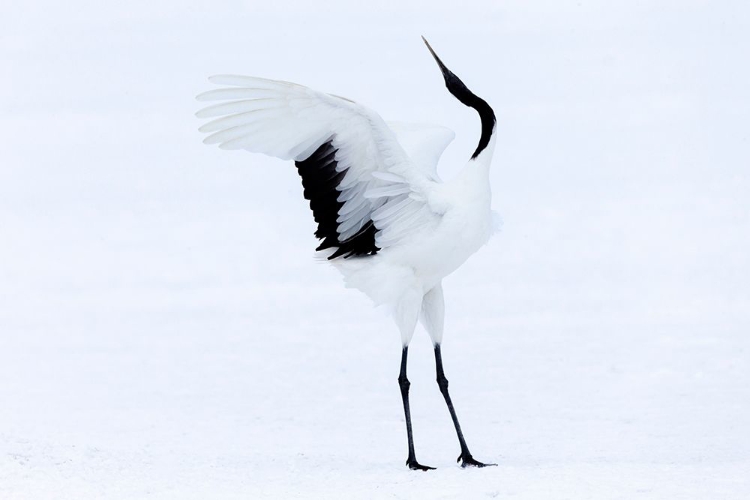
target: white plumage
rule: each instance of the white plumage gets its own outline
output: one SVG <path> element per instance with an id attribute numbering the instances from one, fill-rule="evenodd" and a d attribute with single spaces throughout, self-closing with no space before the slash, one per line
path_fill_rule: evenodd
<path id="1" fill-rule="evenodd" d="M 209 78 L 214 83 L 242 86 L 208 91 L 198 96 L 199 101 L 232 100 L 205 108 L 196 114 L 200 118 L 222 116 L 200 127 L 200 131 L 212 133 L 203 142 L 225 149 L 243 149 L 284 159 L 304 160 L 322 143 L 331 138 L 336 150 L 337 171 L 347 171 L 340 185 L 338 200 L 345 202 L 337 220 L 341 242 L 350 237 L 372 219 L 378 229 L 375 240 L 380 251 L 374 256 L 331 261 L 343 274 L 347 284 L 364 292 L 377 304 L 386 304 L 394 311 L 404 344 L 409 344 L 420 307 L 401 303 L 427 293 L 485 243 L 492 232 L 488 171 L 495 140 L 494 132 L 489 146 L 476 158 L 471 160 L 460 174 L 449 182 L 443 183 L 435 172 L 439 157 L 456 134 L 441 126 L 384 122 L 378 114 L 359 104 L 295 84 L 250 77 L 222 75 Z M 439 332 L 428 330 L 434 342 L 441 341 Z"/>
<path id="2" fill-rule="evenodd" d="M 441 282 L 485 243 L 493 231 L 489 170 L 496 139 L 495 117 L 488 105 L 469 91 L 443 64 L 433 52 L 446 80 L 447 87 L 461 102 L 478 110 L 483 124 L 483 138 L 473 157 L 457 177 L 443 183 L 436 173 L 437 160 L 456 134 L 442 126 L 385 122 L 377 113 L 353 101 L 291 83 L 253 77 L 226 75 L 210 77 L 210 81 L 225 87 L 199 94 L 198 101 L 216 102 L 196 113 L 199 118 L 213 118 L 199 129 L 209 134 L 203 142 L 225 149 L 242 149 L 296 162 L 319 227 L 318 237 L 325 239 L 319 251 L 343 274 L 347 286 L 361 290 L 377 304 L 388 305 L 399 329 L 403 345 L 402 376 L 406 379 L 406 351 L 420 317 L 436 348 L 437 359 L 443 332 L 444 303 Z M 458 431 L 464 465 L 485 465 L 473 460 L 465 444 L 447 392 L 447 379 L 444 394 Z M 407 414 L 411 468 L 425 470 L 414 457 L 408 402 L 408 380 L 404 403 Z"/>

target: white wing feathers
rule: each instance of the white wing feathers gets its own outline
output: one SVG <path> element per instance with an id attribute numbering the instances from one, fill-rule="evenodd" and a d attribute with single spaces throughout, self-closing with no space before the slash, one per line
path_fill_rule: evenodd
<path id="1" fill-rule="evenodd" d="M 440 181 L 437 172 L 437 162 L 446 148 L 455 138 L 455 132 L 443 126 L 428 124 L 422 124 L 388 121 L 388 125 L 395 134 L 398 141 L 408 154 L 417 167 L 421 168 L 424 174 L 434 181 Z"/>
<path id="2" fill-rule="evenodd" d="M 330 141 L 335 149 L 336 172 L 346 172 L 336 187 L 340 204 L 337 221 L 338 242 L 345 242 L 356 235 L 372 221 L 378 230 L 375 236 L 376 245 L 381 248 L 394 245 L 417 228 L 439 218 L 427 205 L 427 197 L 437 179 L 434 168 L 441 153 L 453 137 L 453 132 L 435 126 L 420 142 L 417 131 L 413 125 L 398 125 L 399 139 L 377 113 L 346 99 L 319 92 L 293 83 L 241 76 L 222 75 L 209 78 L 214 83 L 231 86 L 206 92 L 196 97 L 200 101 L 223 101 L 200 110 L 196 115 L 200 118 L 215 118 L 200 128 L 201 132 L 211 133 L 203 142 L 217 145 L 223 149 L 243 149 L 284 159 L 305 160 L 324 143 Z M 410 157 L 399 142 L 402 136 Z"/>

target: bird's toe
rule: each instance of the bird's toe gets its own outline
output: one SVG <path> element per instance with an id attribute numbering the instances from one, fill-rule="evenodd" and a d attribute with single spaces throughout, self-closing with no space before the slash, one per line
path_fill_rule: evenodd
<path id="1" fill-rule="evenodd" d="M 406 464 L 411 470 L 419 470 L 424 471 L 431 470 L 435 470 L 435 468 L 433 467 L 427 466 L 420 464 L 415 460 L 417 459 L 407 459 Z"/>
<path id="2" fill-rule="evenodd" d="M 475 459 L 469 454 L 462 454 L 456 460 L 461 462 L 461 468 L 471 467 L 475 467 L 480 468 L 491 466 L 498 466 L 494 463 L 484 463 L 480 462 Z"/>

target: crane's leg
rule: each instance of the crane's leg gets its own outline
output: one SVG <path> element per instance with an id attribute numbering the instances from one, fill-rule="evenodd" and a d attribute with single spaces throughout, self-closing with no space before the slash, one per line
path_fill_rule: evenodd
<path id="1" fill-rule="evenodd" d="M 495 464 L 487 464 L 479 462 L 473 458 L 466 444 L 453 404 L 448 391 L 448 381 L 444 373 L 440 346 L 442 341 L 444 318 L 444 300 L 441 282 L 423 296 L 421 311 L 421 320 L 433 341 L 435 353 L 437 381 L 438 385 L 447 405 L 456 430 L 461 449 L 461 453 L 458 459 L 463 467 L 471 466 L 482 467 Z"/>
<path id="2" fill-rule="evenodd" d="M 399 378 L 398 378 L 404 409 L 406 423 L 408 443 L 408 456 L 406 464 L 411 470 L 429 470 L 435 468 L 422 465 L 418 463 L 415 456 L 409 400 L 408 396 L 410 383 L 407 377 L 407 367 L 408 347 L 415 329 L 422 301 L 422 292 L 417 289 L 409 289 L 404 292 L 395 305 L 394 311 L 394 317 L 401 333 L 402 347 L 402 353 Z"/>
<path id="3" fill-rule="evenodd" d="M 472 457 L 464 438 L 448 389 L 448 381 L 444 373 L 441 353 L 440 344 L 436 343 L 434 348 L 436 364 L 437 381 L 438 385 L 447 405 L 459 440 L 461 451 L 457 461 L 461 461 L 461 467 L 473 466 L 478 467 L 482 467 L 496 465 L 491 463 L 483 463 L 476 460 Z"/>
<path id="4" fill-rule="evenodd" d="M 403 346 L 400 373 L 398 380 L 401 392 L 405 415 L 408 441 L 408 456 L 406 464 L 411 470 L 430 470 L 434 467 L 425 466 L 418 463 L 415 456 L 409 401 L 408 395 L 409 391 L 410 383 L 407 377 L 407 364 L 408 346 Z"/>

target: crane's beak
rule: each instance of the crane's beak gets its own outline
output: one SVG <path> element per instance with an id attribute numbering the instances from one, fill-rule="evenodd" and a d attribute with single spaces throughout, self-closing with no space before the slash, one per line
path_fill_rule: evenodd
<path id="1" fill-rule="evenodd" d="M 433 56 L 441 70 L 444 76 L 448 73 L 452 73 L 444 64 L 441 60 L 437 55 L 427 40 L 422 35 L 422 39 L 426 45 L 432 56 Z"/>
<path id="2" fill-rule="evenodd" d="M 471 101 L 472 98 L 476 99 L 476 97 L 452 71 L 448 69 L 432 48 L 425 38 L 422 36 L 424 42 L 437 63 L 441 71 L 445 81 L 446 86 L 450 93 L 454 95 L 461 102 L 468 106 L 472 106 Z"/>
<path id="3" fill-rule="evenodd" d="M 422 36 L 424 42 L 437 63 L 441 71 L 445 81 L 446 86 L 450 93 L 456 97 L 459 101 L 468 106 L 474 106 L 474 102 L 477 98 L 453 72 L 449 70 L 437 55 L 424 37 Z"/>

